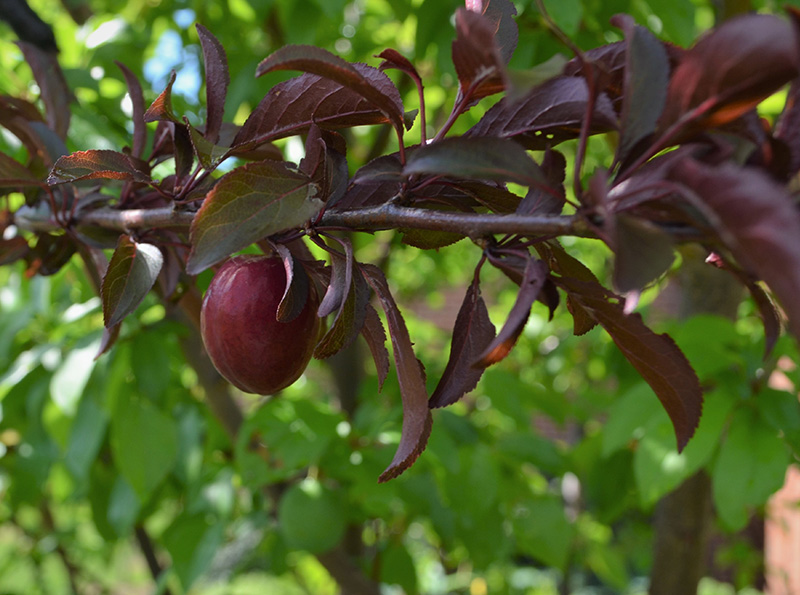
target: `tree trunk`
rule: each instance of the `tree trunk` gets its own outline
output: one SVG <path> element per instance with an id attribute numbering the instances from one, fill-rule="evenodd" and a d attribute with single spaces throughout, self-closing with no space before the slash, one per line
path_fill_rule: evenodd
<path id="1" fill-rule="evenodd" d="M 697 586 L 704 573 L 706 554 L 713 515 L 711 481 L 707 473 L 701 470 L 660 501 L 655 513 L 655 530 L 654 561 L 650 579 L 649 595 L 691 595 L 697 592 Z M 704 253 L 700 248 L 682 250 L 684 262 L 676 276 L 656 301 L 654 308 L 661 314 L 681 320 L 697 314 L 714 314 L 731 318 L 735 317 L 742 295 L 741 288 L 733 276 L 704 262 Z"/>

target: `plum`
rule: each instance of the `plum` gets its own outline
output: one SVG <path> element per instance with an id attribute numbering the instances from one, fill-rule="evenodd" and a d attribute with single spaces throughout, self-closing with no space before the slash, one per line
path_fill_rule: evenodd
<path id="1" fill-rule="evenodd" d="M 285 322 L 277 320 L 277 311 L 286 287 L 286 275 L 283 262 L 279 257 L 256 255 L 241 255 L 232 257 L 222 265 L 214 277 L 204 297 L 201 312 L 201 333 L 207 351 L 215 367 L 231 384 L 246 392 L 266 395 L 275 393 L 294 383 L 304 371 L 312 356 L 319 332 L 320 320 L 316 314 L 320 299 L 311 283 L 305 305 L 297 317 Z"/>

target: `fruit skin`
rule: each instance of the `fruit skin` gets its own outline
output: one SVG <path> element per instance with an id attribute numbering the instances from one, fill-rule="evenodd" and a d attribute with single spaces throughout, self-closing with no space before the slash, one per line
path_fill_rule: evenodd
<path id="1" fill-rule="evenodd" d="M 303 372 L 311 358 L 319 333 L 320 320 L 316 315 L 319 299 L 314 287 L 310 286 L 305 306 L 299 315 L 291 321 L 281 322 L 276 319 L 277 310 L 286 286 L 286 273 L 281 258 L 256 255 L 234 256 L 223 264 L 213 279 L 204 297 L 201 312 L 201 332 L 206 349 L 215 367 L 230 383 L 246 392 L 260 394 L 273 394 L 295 382 Z"/>

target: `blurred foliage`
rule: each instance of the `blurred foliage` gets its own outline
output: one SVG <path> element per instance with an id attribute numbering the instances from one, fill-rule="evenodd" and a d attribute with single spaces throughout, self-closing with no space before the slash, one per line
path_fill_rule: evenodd
<path id="1" fill-rule="evenodd" d="M 656 501 L 701 467 L 712 473 L 719 534 L 740 531 L 782 483 L 786 468 L 800 452 L 800 416 L 795 395 L 797 348 L 785 337 L 767 361 L 763 360 L 763 334 L 752 304 L 744 302 L 737 323 L 705 315 L 669 329 L 708 387 L 705 414 L 696 436 L 682 454 L 677 453 L 669 420 L 651 391 L 600 331 L 573 338 L 569 314 L 562 308 L 551 323 L 543 306 L 535 307 L 518 347 L 505 362 L 488 370 L 477 389 L 455 407 L 435 413 L 435 429 L 422 459 L 401 478 L 379 486 L 375 481 L 392 456 L 401 424 L 399 389 L 392 375 L 379 395 L 374 370 L 365 365 L 355 410 L 349 415 L 338 402 L 330 366 L 317 362 L 278 399 L 263 401 L 239 394 L 248 414 L 239 443 L 232 445 L 205 405 L 194 371 L 186 365 L 178 343 L 184 331 L 152 296 L 123 325 L 121 338 L 111 352 L 95 360 L 103 326 L 100 304 L 75 261 L 54 276 L 26 278 L 20 265 L 0 268 L 0 584 L 5 594 L 128 592 L 153 584 L 142 553 L 144 535 L 167 568 L 157 585 L 174 593 L 337 593 L 337 586 L 315 556 L 343 540 L 356 541 L 360 565 L 390 593 L 536 594 L 644 592 L 651 561 L 651 517 Z M 226 47 L 232 75 L 227 118 L 240 124 L 270 86 L 288 75 L 253 76 L 258 62 L 284 43 L 311 43 L 331 50 L 351 61 L 377 62 L 372 56 L 388 46 L 402 51 L 423 73 L 432 126 L 445 120 L 457 87 L 449 58 L 457 0 L 167 1 L 151 0 L 63 1 L 92 15 L 81 25 L 50 0 L 30 3 L 54 27 L 63 67 L 75 95 L 69 149 L 120 148 L 130 143 L 129 103 L 117 59 L 142 77 L 147 102 L 161 92 L 171 68 L 179 72 L 174 95 L 178 113 L 202 115 L 200 47 L 192 23 L 203 22 Z M 478 255 L 462 243 L 432 253 L 404 247 L 391 232 L 354 238 L 360 261 L 380 262 L 388 273 L 433 388 L 446 363 L 449 331 Z M 663 38 L 685 46 L 714 21 L 711 4 L 697 0 L 545 0 L 555 22 L 582 47 L 589 48 L 621 38 L 607 22 L 613 13 L 628 12 Z M 511 66 L 524 70 L 566 51 L 546 30 L 532 0 L 518 2 L 520 42 Z M 8 29 L 0 26 L 0 92 L 34 99 L 38 91 Z M 761 554 L 742 540 L 718 558 L 716 568 L 744 589 L 757 571 Z M 510 310 L 517 289 L 493 269 L 484 271 L 484 293 L 496 324 Z M 576 239 L 570 247 L 602 278 L 608 278 L 607 253 L 595 243 Z M 386 140 L 372 129 L 357 131 L 356 164 Z M 592 139 L 586 171 L 608 160 L 610 139 Z M 251 450 L 248 440 L 256 433 L 269 448 L 270 464 Z M 2 132 L 0 151 L 19 156 L 19 142 Z M 735 588 L 706 579 L 701 593 L 732 593 Z M 400 83 L 408 107 L 416 107 L 415 91 Z M 489 107 L 481 104 L 471 110 L 472 123 Z M 642 300 L 645 317 L 657 288 Z M 756 7 L 774 10 L 776 2 L 763 0 Z M 771 387 L 773 373 L 786 381 Z"/>

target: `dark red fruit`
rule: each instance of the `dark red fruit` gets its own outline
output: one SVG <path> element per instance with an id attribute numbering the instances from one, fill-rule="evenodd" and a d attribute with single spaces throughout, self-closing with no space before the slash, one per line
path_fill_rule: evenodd
<path id="1" fill-rule="evenodd" d="M 287 322 L 277 321 L 277 310 L 286 286 L 286 273 L 281 258 L 252 255 L 231 257 L 220 269 L 213 279 L 204 297 L 201 313 L 201 332 L 206 349 L 217 370 L 235 386 L 248 393 L 273 394 L 295 382 L 304 371 L 312 355 L 318 336 L 320 322 L 317 316 L 318 297 L 312 286 L 303 310 L 297 317 Z"/>

